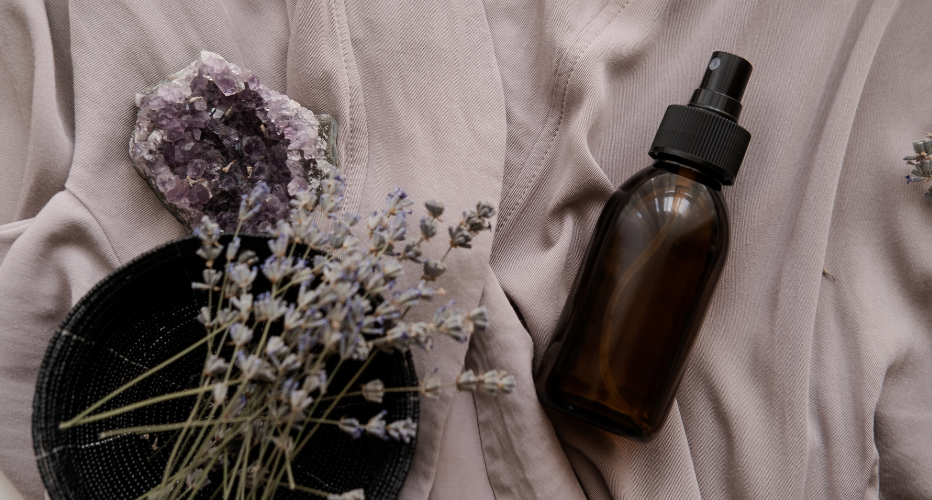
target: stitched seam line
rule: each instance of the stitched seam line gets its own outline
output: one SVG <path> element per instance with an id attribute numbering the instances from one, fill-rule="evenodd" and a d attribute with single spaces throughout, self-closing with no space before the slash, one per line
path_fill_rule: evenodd
<path id="1" fill-rule="evenodd" d="M 357 156 L 355 143 L 359 141 L 356 129 L 352 127 L 352 112 L 358 107 L 354 103 L 357 92 L 361 99 L 362 91 L 358 72 L 350 72 L 348 60 L 352 47 L 349 38 L 349 24 L 344 3 L 337 9 L 337 0 L 331 0 L 330 4 L 333 26 L 339 39 L 347 99 L 347 114 L 345 118 L 346 124 L 338 124 L 340 130 L 348 136 L 346 141 L 347 147 L 341 162 L 341 170 L 346 173 L 345 177 L 349 179 L 349 169 L 352 164 L 348 158 Z M 346 197 L 351 203 L 355 200 L 356 206 L 350 208 L 345 204 L 342 211 L 358 212 L 358 206 L 362 201 L 358 195 L 364 186 L 368 171 L 368 154 L 366 154 L 366 165 L 359 164 L 354 168 L 361 169 L 361 178 L 351 184 Z M 361 105 L 363 115 L 365 118 L 365 106 Z M 351 78 L 352 73 L 356 78 Z M 368 133 L 368 126 L 365 131 Z"/>
<path id="2" fill-rule="evenodd" d="M 566 76 L 560 83 L 560 111 L 540 163 L 525 183 L 520 194 L 509 208 L 507 213 L 500 216 L 498 223 L 500 228 L 507 227 L 511 217 L 524 201 L 528 192 L 540 173 L 558 134 L 566 111 L 566 105 L 569 83 L 581 58 L 585 55 L 599 36 L 629 4 L 631 0 L 627 0 L 607 20 L 605 26 L 593 33 L 586 46 L 581 48 Z M 604 16 L 601 12 L 586 28 L 584 32 L 593 28 Z M 522 166 L 522 171 L 528 168 L 534 149 Z M 568 51 L 561 60 L 560 67 L 568 55 Z M 603 12 L 609 10 L 608 6 Z M 612 5 L 620 5 L 616 3 Z"/>
<path id="3" fill-rule="evenodd" d="M 486 477 L 489 482 L 489 487 L 493 494 L 493 500 L 498 498 L 494 487 L 492 486 L 492 482 L 488 472 L 488 464 L 485 455 L 482 433 L 482 426 L 480 423 L 480 419 L 478 406 L 475 400 L 474 394 L 470 391 L 469 395 L 473 400 L 473 406 L 476 417 L 476 419 L 478 430 L 478 434 L 480 445 L 480 455 L 483 461 L 483 466 L 486 472 Z"/>
<path id="4" fill-rule="evenodd" d="M 80 203 L 85 210 L 92 218 L 104 237 L 110 250 L 112 256 L 118 267 L 124 263 L 119 258 L 114 248 L 110 238 L 106 231 L 104 229 L 96 215 L 92 212 L 83 200 L 66 186 L 64 190 Z"/>

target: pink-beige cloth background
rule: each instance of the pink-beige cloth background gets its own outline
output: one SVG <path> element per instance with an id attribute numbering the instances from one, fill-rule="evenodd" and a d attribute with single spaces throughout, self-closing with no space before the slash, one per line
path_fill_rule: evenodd
<path id="1" fill-rule="evenodd" d="M 415 462 L 401 493 L 404 499 L 807 498 L 932 498 L 932 203 L 903 180 L 911 142 L 932 131 L 932 33 L 926 0 L 755 1 L 751 0 L 465 0 L 417 1 L 291 0 L 80 1 L 0 0 L 0 228 L 0 468 L 29 500 L 43 497 L 29 430 L 36 373 L 51 335 L 67 311 L 96 282 L 136 255 L 185 233 L 132 169 L 127 153 L 136 92 L 186 65 L 201 49 L 216 51 L 316 112 L 332 113 L 341 121 L 339 152 L 349 184 L 348 207 L 364 214 L 378 206 L 390 188 L 403 185 L 416 199 L 443 198 L 453 215 L 484 198 L 500 204 L 494 236 L 484 235 L 472 251 L 456 255 L 444 286 L 466 307 L 485 304 L 493 325 L 466 345 L 443 344 L 415 361 L 422 372 L 437 367 L 446 379 L 465 368 L 503 368 L 515 374 L 519 388 L 507 399 L 448 392 L 438 401 L 425 401 Z M 550 336 L 601 206 L 620 182 L 650 163 L 646 153 L 667 104 L 686 102 L 715 49 L 741 54 L 755 65 L 741 122 L 754 135 L 737 183 L 724 191 L 732 219 L 730 255 L 669 419 L 658 439 L 637 444 L 541 409 L 533 391 L 532 374 Z"/>

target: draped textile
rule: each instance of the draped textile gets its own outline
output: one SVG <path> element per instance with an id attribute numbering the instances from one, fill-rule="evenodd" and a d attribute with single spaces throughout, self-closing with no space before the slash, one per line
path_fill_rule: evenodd
<path id="1" fill-rule="evenodd" d="M 111 2 L 0 0 L 0 224 L 0 468 L 28 500 L 43 497 L 29 431 L 34 382 L 48 341 L 69 308 L 102 277 L 144 251 L 185 233 L 131 167 L 127 153 L 136 92 L 187 64 L 201 50 L 211 50 L 256 73 L 266 85 L 340 121 L 339 156 L 348 181 L 348 209 L 368 214 L 398 185 L 418 200 L 443 198 L 453 218 L 482 198 L 500 204 L 494 235 L 483 234 L 469 252 L 455 252 L 443 285 L 463 308 L 486 305 L 493 324 L 466 344 L 439 341 L 432 354 L 416 354 L 417 369 L 449 379 L 464 368 L 504 368 L 518 378 L 515 394 L 498 398 L 450 392 L 437 401 L 423 401 L 418 449 L 401 498 L 932 498 L 932 227 L 932 203 L 903 181 L 911 142 L 932 131 L 932 66 L 925 63 L 932 41 L 923 0 L 845 0 L 797 3 L 738 0 L 545 0 L 366 2 L 344 0 Z M 686 102 L 715 49 L 737 53 L 755 65 L 740 123 L 754 135 L 735 185 L 724 189 L 732 221 L 730 255 L 665 429 L 652 443 L 640 445 L 541 409 L 531 383 L 603 203 L 623 180 L 650 164 L 646 153 L 667 104 Z"/>

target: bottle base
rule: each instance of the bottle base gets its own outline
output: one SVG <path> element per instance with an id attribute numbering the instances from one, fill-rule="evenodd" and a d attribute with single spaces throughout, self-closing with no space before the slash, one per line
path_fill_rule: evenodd
<path id="1" fill-rule="evenodd" d="M 575 398 L 550 395 L 538 392 L 538 398 L 544 407 L 572 417 L 606 431 L 638 442 L 645 443 L 650 442 L 660 430 L 660 426 L 652 428 L 639 424 L 634 418 L 611 409 L 595 402 L 586 400 L 574 401 Z"/>

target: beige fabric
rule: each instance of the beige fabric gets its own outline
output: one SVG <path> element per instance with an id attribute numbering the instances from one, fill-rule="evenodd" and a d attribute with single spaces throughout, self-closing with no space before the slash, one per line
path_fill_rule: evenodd
<path id="1" fill-rule="evenodd" d="M 931 42 L 925 1 L 760 2 L 740 0 L 674 0 L 369 2 L 334 0 L 52 3 L 0 0 L 0 222 L 0 275 L 0 467 L 29 500 L 42 497 L 29 435 L 32 390 L 45 345 L 69 307 L 114 267 L 183 232 L 131 169 L 126 152 L 135 92 L 184 65 L 202 48 L 218 52 L 316 111 L 334 113 L 341 122 L 340 155 L 350 183 L 350 208 L 365 212 L 380 204 L 387 189 L 403 185 L 418 199 L 441 197 L 454 214 L 478 199 L 502 200 L 495 238 L 483 237 L 474 250 L 455 256 L 446 286 L 465 308 L 481 302 L 489 308 L 494 326 L 465 345 L 443 344 L 415 361 L 422 372 L 437 366 L 447 379 L 463 367 L 501 367 L 516 374 L 519 389 L 506 399 L 448 393 L 439 401 L 425 401 L 419 444 L 402 498 L 932 498 L 932 309 L 929 297 L 932 205 L 902 179 L 910 142 L 932 129 L 932 66 L 925 63 Z M 686 102 L 713 50 L 739 53 L 755 65 L 741 122 L 754 136 L 736 185 L 725 190 L 732 219 L 732 248 L 718 291 L 666 427 L 651 444 L 636 444 L 541 410 L 530 377 L 549 338 L 602 203 L 623 180 L 648 164 L 646 152 L 666 105 Z M 820 276 L 824 266 L 838 279 L 834 282 Z"/>

